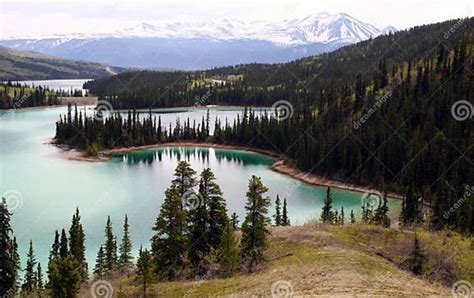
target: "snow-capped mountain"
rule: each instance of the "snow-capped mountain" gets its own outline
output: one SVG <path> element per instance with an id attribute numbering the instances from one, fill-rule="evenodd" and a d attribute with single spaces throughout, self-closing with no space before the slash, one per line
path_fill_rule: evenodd
<path id="1" fill-rule="evenodd" d="M 0 45 L 22 50 L 29 50 L 67 58 L 88 60 L 126 67 L 159 67 L 188 69 L 219 66 L 231 64 L 254 62 L 281 62 L 334 50 L 342 46 L 396 31 L 392 26 L 381 29 L 356 19 L 344 13 L 332 14 L 324 12 L 301 17 L 276 22 L 254 21 L 248 22 L 231 18 L 213 19 L 197 22 L 165 22 L 141 23 L 133 27 L 117 30 L 113 32 L 89 35 L 81 34 L 46 36 L 34 38 L 13 38 L 0 40 Z M 198 55 L 203 55 L 204 59 L 197 59 Z"/>
<path id="2" fill-rule="evenodd" d="M 149 37 L 172 38 L 210 38 L 218 40 L 252 39 L 261 40 L 287 45 L 298 45 L 316 43 L 328 43 L 336 41 L 352 43 L 361 41 L 388 32 L 397 30 L 391 26 L 381 30 L 370 24 L 362 22 L 344 13 L 332 14 L 324 12 L 297 19 L 298 18 L 272 23 L 257 21 L 246 23 L 239 20 L 226 18 L 213 20 L 207 20 L 203 22 L 190 22 L 160 23 L 154 24 L 144 23 L 112 33 L 116 37 Z"/>

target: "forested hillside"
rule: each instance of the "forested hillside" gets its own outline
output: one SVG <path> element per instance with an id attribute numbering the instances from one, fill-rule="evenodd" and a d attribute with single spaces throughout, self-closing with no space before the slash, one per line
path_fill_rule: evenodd
<path id="1" fill-rule="evenodd" d="M 148 108 L 170 106 L 181 106 L 199 104 L 248 105 L 270 105 L 278 100 L 288 100 L 295 104 L 299 102 L 321 106 L 327 103 L 321 90 L 332 86 L 340 90 L 345 85 L 350 85 L 347 93 L 354 92 L 352 86 L 358 75 L 364 80 L 370 79 L 382 70 L 392 74 L 400 64 L 418 61 L 431 56 L 441 47 L 447 52 L 452 51 L 457 43 L 465 36 L 472 36 L 472 28 L 474 24 L 474 18 L 469 18 L 422 26 L 351 45 L 330 53 L 306 58 L 283 64 L 247 64 L 193 72 L 169 72 L 147 71 L 126 72 L 110 78 L 97 79 L 85 85 L 93 93 L 112 102 L 114 108 Z"/>
<path id="2" fill-rule="evenodd" d="M 111 67 L 101 64 L 74 60 L 70 60 L 49 56 L 34 52 L 14 50 L 6 47 L 0 46 L 0 80 L 34 80 L 61 79 L 96 78 L 111 75 L 124 70 L 123 68 Z"/>
<path id="3" fill-rule="evenodd" d="M 104 121 L 95 119 L 69 116 L 57 123 L 57 141 L 85 149 L 93 144 L 99 148 L 110 148 L 116 146 L 132 146 L 178 140 L 194 140 L 254 147 L 275 151 L 285 156 L 289 165 L 307 172 L 347 182 L 373 186 L 383 190 L 397 191 L 405 194 L 401 219 L 402 224 L 424 223 L 436 228 L 449 227 L 468 233 L 474 232 L 472 188 L 474 154 L 473 149 L 474 140 L 472 116 L 473 68 L 473 36 L 470 28 L 474 18 L 415 28 L 409 31 L 352 46 L 330 54 L 298 61 L 285 65 L 259 65 L 241 66 L 240 69 L 280 68 L 273 76 L 266 76 L 266 71 L 233 72 L 233 83 L 207 89 L 208 100 L 214 103 L 242 103 L 243 98 L 254 104 L 269 104 L 276 100 L 289 99 L 276 109 L 287 114 L 274 116 L 265 115 L 258 117 L 248 110 L 235 123 L 221 122 L 214 124 L 216 128 L 213 136 L 209 136 L 209 123 L 204 118 L 201 124 L 185 122 L 169 129 L 161 127 L 160 122 L 150 117 L 141 124 L 132 113 L 127 120 L 117 116 Z M 180 73 L 139 73 L 144 84 L 136 92 L 109 98 L 114 106 L 146 107 L 154 97 L 159 104 L 191 103 L 193 92 L 170 92 L 147 97 L 138 94 L 151 94 L 160 88 L 174 90 L 173 80 L 179 77 Z M 115 88 L 116 83 L 108 84 L 102 80 L 91 87 Z M 307 78 L 305 83 L 298 84 L 298 76 Z M 217 74 L 223 69 L 200 73 Z M 186 85 L 185 81 L 179 79 L 175 85 Z M 199 85 L 202 79 L 187 87 Z M 373 61 L 375 69 L 367 68 Z M 251 95 L 256 89 L 261 90 L 255 95 Z M 123 74 L 122 78 L 135 74 Z M 147 76 L 156 80 L 144 80 Z M 107 82 L 119 82 L 113 78 Z M 325 73 L 318 75 L 318 69 Z M 197 74 L 189 73 L 188 78 Z"/>

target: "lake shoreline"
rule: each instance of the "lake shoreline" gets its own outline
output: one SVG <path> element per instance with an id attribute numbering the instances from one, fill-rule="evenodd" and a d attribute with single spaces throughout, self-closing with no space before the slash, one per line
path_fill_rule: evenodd
<path id="1" fill-rule="evenodd" d="M 63 150 L 65 158 L 70 160 L 92 162 L 100 162 L 109 161 L 114 154 L 130 153 L 130 152 L 167 147 L 199 147 L 247 151 L 270 156 L 276 159 L 269 167 L 271 170 L 291 177 L 305 183 L 319 186 L 328 187 L 364 193 L 375 191 L 372 187 L 341 182 L 334 179 L 330 179 L 313 173 L 302 171 L 288 164 L 284 156 L 273 151 L 251 147 L 201 142 L 195 142 L 183 141 L 181 142 L 171 142 L 140 146 L 115 148 L 100 151 L 99 156 L 94 157 L 86 156 L 85 152 L 74 149 L 64 145 L 57 144 L 53 142 L 51 143 Z M 403 199 L 403 195 L 399 193 L 389 192 L 388 197 L 399 200 Z"/>

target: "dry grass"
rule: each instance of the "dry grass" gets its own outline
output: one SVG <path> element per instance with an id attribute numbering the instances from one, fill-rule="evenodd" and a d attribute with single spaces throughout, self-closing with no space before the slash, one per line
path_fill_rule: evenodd
<path id="1" fill-rule="evenodd" d="M 444 285 L 432 276 L 437 267 L 430 263 L 424 277 L 420 278 L 403 269 L 404 250 L 407 243 L 411 243 L 413 231 L 403 231 L 363 225 L 350 225 L 342 227 L 311 224 L 306 226 L 273 228 L 270 244 L 267 253 L 269 261 L 255 272 L 250 274 L 239 273 L 229 278 L 220 278 L 196 281 L 188 281 L 160 282 L 153 285 L 149 292 L 149 297 L 170 297 L 187 296 L 191 297 L 220 296 L 246 297 L 251 296 L 272 296 L 272 286 L 279 282 L 284 286 L 290 285 L 294 296 L 398 296 L 450 296 L 449 282 L 444 281 Z M 418 231 L 423 246 L 431 258 L 448 258 L 458 279 L 472 280 L 472 271 L 473 251 L 470 247 L 470 239 L 445 232 L 434 233 Z M 118 297 L 140 297 L 141 289 L 132 276 L 111 281 Z M 438 260 L 431 260 L 435 264 Z M 401 248 L 401 253 L 396 251 Z"/>

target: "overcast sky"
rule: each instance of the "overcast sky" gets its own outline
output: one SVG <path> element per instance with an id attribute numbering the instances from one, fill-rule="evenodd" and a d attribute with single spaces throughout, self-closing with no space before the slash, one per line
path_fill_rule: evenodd
<path id="1" fill-rule="evenodd" d="M 472 7 L 470 0 L 354 0 L 274 0 L 270 1 L 248 0 L 227 1 L 223 0 L 190 0 L 186 1 L 178 0 L 131 0 L 125 1 L 103 0 L 60 1 L 56 0 L 0 0 L 0 37 L 16 37 L 71 33 L 105 33 L 132 26 L 142 22 L 147 22 L 151 23 L 166 20 L 205 20 L 213 18 L 237 18 L 245 20 L 264 20 L 273 21 L 305 16 L 323 11 L 331 13 L 344 12 L 362 21 L 381 27 L 392 25 L 399 29 L 461 17 L 472 16 Z"/>

